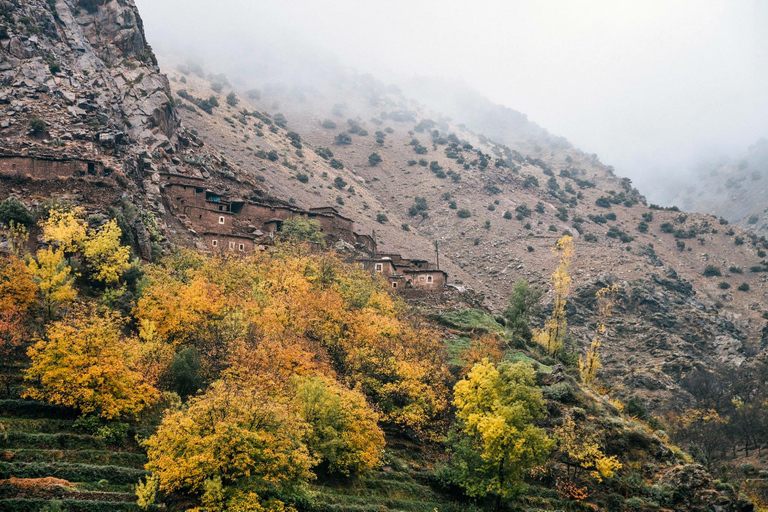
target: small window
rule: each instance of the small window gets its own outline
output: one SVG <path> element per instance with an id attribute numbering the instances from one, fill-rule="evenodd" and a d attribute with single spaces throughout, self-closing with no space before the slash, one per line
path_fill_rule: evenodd
<path id="1" fill-rule="evenodd" d="M 397 288 L 398 284 L 397 282 L 393 282 L 392 285 L 393 288 Z"/>
<path id="2" fill-rule="evenodd" d="M 428 283 L 432 283 L 433 281 L 433 277 L 431 276 L 427 276 L 427 281 Z"/>
<path id="3" fill-rule="evenodd" d="M 378 272 L 382 272 L 383 270 L 383 264 L 379 263 L 376 263 L 375 266 L 375 271 Z"/>
<path id="4" fill-rule="evenodd" d="M 419 276 L 419 281 L 425 281 L 425 276 L 421 275 L 423 276 Z"/>
<path id="5" fill-rule="evenodd" d="M 218 245 L 218 241 L 216 240 L 212 240 L 212 246 L 215 247 Z"/>
<path id="6" fill-rule="evenodd" d="M 225 218 L 224 216 L 220 216 L 219 219 L 219 224 L 224 224 L 225 222 Z"/>
<path id="7" fill-rule="evenodd" d="M 242 244 L 239 244 L 239 251 L 244 251 L 244 244 L 240 243 Z"/>
<path id="8" fill-rule="evenodd" d="M 235 247 L 235 242 L 229 242 L 229 247 L 230 249 L 234 249 Z"/>

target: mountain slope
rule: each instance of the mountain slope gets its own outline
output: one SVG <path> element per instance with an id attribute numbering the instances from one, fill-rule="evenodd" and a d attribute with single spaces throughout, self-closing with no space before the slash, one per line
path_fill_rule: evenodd
<path id="1" fill-rule="evenodd" d="M 700 166 L 682 189 L 670 198 L 671 204 L 678 204 L 685 210 L 699 211 L 722 217 L 743 227 L 748 228 L 761 235 L 768 233 L 768 140 L 762 139 L 747 150 L 740 158 L 729 159 Z"/>
<path id="2" fill-rule="evenodd" d="M 384 251 L 428 258 L 434 255 L 433 241 L 440 245 L 440 264 L 450 272 L 453 283 L 483 291 L 496 311 L 503 309 L 515 279 L 524 278 L 545 288 L 556 261 L 549 251 L 559 237 L 570 232 L 577 240 L 577 254 L 573 264 L 575 290 L 569 312 L 576 344 L 586 343 L 591 333 L 594 291 L 607 282 L 617 283 L 622 289 L 614 339 L 605 346 L 605 372 L 623 393 L 645 395 L 658 406 L 666 397 L 685 402 L 677 387 L 680 377 L 696 366 L 739 365 L 763 349 L 765 287 L 764 240 L 707 216 L 647 207 L 644 198 L 607 166 L 543 132 L 539 139 L 535 130 L 502 145 L 424 109 L 395 90 L 365 76 L 348 75 L 326 88 L 290 88 L 267 82 L 232 88 L 224 77 L 163 61 L 175 92 L 196 97 L 218 96 L 220 105 L 209 114 L 194 107 L 180 109 L 185 122 L 245 173 L 257 175 L 274 195 L 307 207 L 331 203 L 365 232 L 375 232 Z M 255 109 L 288 124 L 279 128 L 245 118 L 242 113 Z M 329 148 L 344 169 L 335 169 L 316 154 L 319 148 Z M 302 145 L 301 156 L 286 135 L 289 131 L 299 134 Z M 706 266 L 716 266 L 723 276 L 704 277 Z M 379 164 L 368 160 L 373 152 L 382 157 Z M 274 163 L 266 156 L 273 149 L 279 153 Z M 227 105 L 225 98 L 231 91 L 234 105 Z M 341 189 L 333 181 L 339 176 L 345 184 Z"/>

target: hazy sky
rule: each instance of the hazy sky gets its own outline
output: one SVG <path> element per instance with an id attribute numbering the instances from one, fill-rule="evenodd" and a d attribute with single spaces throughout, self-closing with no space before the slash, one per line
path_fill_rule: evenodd
<path id="1" fill-rule="evenodd" d="M 527 114 L 530 119 L 615 167 L 619 174 L 629 176 L 646 192 L 655 179 L 692 166 L 702 154 L 728 152 L 737 154 L 762 137 L 768 137 L 768 0 L 559 0 L 497 1 L 417 0 L 136 0 L 150 41 L 159 53 L 185 47 L 204 54 L 206 65 L 214 71 L 218 59 L 259 52 L 300 71 L 305 48 L 337 56 L 338 61 L 387 81 L 415 75 L 440 76 L 464 81 L 493 100 Z"/>

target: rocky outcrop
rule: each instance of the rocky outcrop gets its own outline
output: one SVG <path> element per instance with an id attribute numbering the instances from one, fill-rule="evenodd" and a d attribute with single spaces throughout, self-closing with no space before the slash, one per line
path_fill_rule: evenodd
<path id="1" fill-rule="evenodd" d="M 658 483 L 668 486 L 671 490 L 675 510 L 699 512 L 753 512 L 754 504 L 738 496 L 732 487 L 725 486 L 714 488 L 712 478 L 702 465 L 688 464 L 673 467 L 661 475 Z"/>
<path id="2" fill-rule="evenodd" d="M 46 122 L 45 130 L 36 130 L 40 137 L 66 140 L 70 138 L 98 142 L 119 142 L 126 134 L 132 142 L 146 145 L 153 151 L 159 148 L 172 152 L 178 147 L 179 119 L 172 106 L 168 81 L 160 72 L 153 54 L 145 38 L 140 18 L 133 0 L 0 0 L 0 7 L 5 14 L 0 23 L 0 103 L 3 107 L 1 126 L 13 135 L 28 128 L 26 121 L 31 115 Z"/>

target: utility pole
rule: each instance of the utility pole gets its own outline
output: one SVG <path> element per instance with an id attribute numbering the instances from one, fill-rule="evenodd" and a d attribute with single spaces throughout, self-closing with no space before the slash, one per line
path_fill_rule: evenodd
<path id="1" fill-rule="evenodd" d="M 435 247 L 436 257 L 436 262 L 437 270 L 441 269 L 440 268 L 439 261 L 439 245 L 437 240 L 436 239 L 434 243 Z"/>

